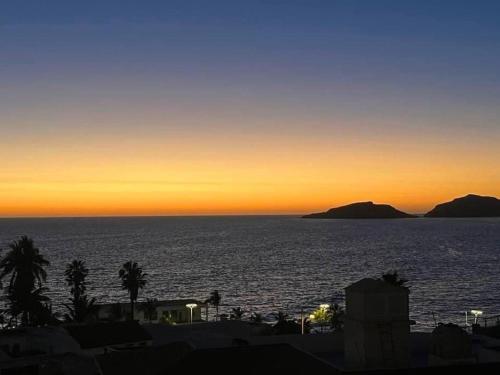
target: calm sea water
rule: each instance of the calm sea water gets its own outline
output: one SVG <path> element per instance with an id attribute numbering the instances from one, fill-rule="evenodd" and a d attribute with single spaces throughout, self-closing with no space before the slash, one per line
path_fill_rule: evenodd
<path id="1" fill-rule="evenodd" d="M 203 300 L 216 288 L 222 295 L 222 311 L 239 306 L 249 312 L 259 312 L 265 315 L 281 310 L 297 315 L 302 307 L 307 310 L 341 298 L 344 287 L 361 278 L 376 276 L 389 269 L 398 269 L 411 283 L 410 303 L 411 317 L 417 321 L 416 329 L 427 329 L 433 325 L 433 314 L 438 321 L 464 323 L 463 311 L 473 308 L 483 309 L 486 314 L 500 313 L 500 219 L 423 219 L 383 220 L 306 220 L 295 217 L 262 216 L 258 217 L 191 217 L 0 219 L 0 246 L 4 253 L 9 242 L 21 235 L 30 235 L 50 262 L 48 285 L 55 306 L 60 306 L 69 297 L 63 274 L 65 265 L 73 259 L 85 259 L 90 270 L 90 293 L 101 301 L 126 300 L 126 293 L 120 289 L 118 270 L 125 261 L 132 260 L 139 262 L 147 273 L 149 282 L 141 296 L 162 299 L 193 297 Z"/>

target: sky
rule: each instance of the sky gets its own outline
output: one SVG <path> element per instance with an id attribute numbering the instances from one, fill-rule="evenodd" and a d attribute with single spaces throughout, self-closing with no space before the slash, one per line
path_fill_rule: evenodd
<path id="1" fill-rule="evenodd" d="M 409 212 L 424 213 L 438 203 L 470 193 L 500 197 L 500 1 L 360 1 L 356 0 L 134 1 L 21 1 L 4 2 L 0 17 L 0 216 L 186 215 L 207 214 L 295 214 L 321 210 L 357 201 L 387 203 Z"/>

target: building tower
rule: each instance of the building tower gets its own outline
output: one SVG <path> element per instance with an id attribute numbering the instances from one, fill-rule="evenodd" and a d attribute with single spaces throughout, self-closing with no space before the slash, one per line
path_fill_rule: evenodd
<path id="1" fill-rule="evenodd" d="M 346 296 L 345 341 L 345 359 L 347 368 L 352 369 L 399 368 L 409 368 L 409 335 L 410 331 L 409 310 L 409 289 L 402 286 L 396 286 L 381 280 L 365 278 L 345 288 Z"/>

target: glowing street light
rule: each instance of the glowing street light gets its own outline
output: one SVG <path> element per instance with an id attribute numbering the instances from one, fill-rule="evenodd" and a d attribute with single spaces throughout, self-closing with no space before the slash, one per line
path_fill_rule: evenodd
<path id="1" fill-rule="evenodd" d="M 193 318 L 193 309 L 198 306 L 197 305 L 196 303 L 188 303 L 190 304 L 186 304 L 186 307 L 190 309 L 190 324 L 192 324 Z"/>
<path id="2" fill-rule="evenodd" d="M 483 316 L 483 311 L 479 310 L 471 310 L 471 314 L 475 315 L 474 316 L 474 324 L 477 324 L 478 316 L 479 318 L 482 314 Z"/>

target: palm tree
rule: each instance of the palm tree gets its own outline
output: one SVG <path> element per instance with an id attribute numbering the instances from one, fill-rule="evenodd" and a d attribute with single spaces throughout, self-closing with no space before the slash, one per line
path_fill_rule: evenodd
<path id="1" fill-rule="evenodd" d="M 39 253 L 39 249 L 34 246 L 34 241 L 26 236 L 22 236 L 20 240 L 12 242 L 9 246 L 10 250 L 0 262 L 0 281 L 9 276 L 9 283 L 7 289 L 7 296 L 10 306 L 10 311 L 13 317 L 21 314 L 21 325 L 29 325 L 35 322 L 35 316 L 39 310 L 39 304 L 49 299 L 41 294 L 46 290 L 42 286 L 46 280 L 47 274 L 44 267 L 48 266 L 50 263 Z"/>
<path id="2" fill-rule="evenodd" d="M 330 309 L 330 321 L 331 327 L 333 330 L 340 331 L 343 329 L 344 321 L 344 309 L 336 303 L 335 302 Z"/>
<path id="3" fill-rule="evenodd" d="M 386 282 L 392 285 L 396 286 L 400 286 L 407 287 L 403 284 L 407 284 L 408 280 L 400 278 L 400 277 L 397 271 L 390 271 L 384 274 L 383 274 L 381 279 Z"/>
<path id="4" fill-rule="evenodd" d="M 43 294 L 48 290 L 44 287 L 36 288 L 26 294 L 14 293 L 8 292 L 7 299 L 9 303 L 9 306 L 7 310 L 11 316 L 9 322 L 9 326 L 18 326 L 18 316 L 21 315 L 21 326 L 37 326 L 51 324 L 53 325 L 59 322 L 52 313 L 52 309 L 49 298 Z"/>
<path id="5" fill-rule="evenodd" d="M 205 311 L 205 318 L 207 319 L 204 319 L 208 322 L 209 306 L 209 305 L 211 301 L 211 299 L 210 298 L 206 299 L 203 303 L 204 303 Z"/>
<path id="6" fill-rule="evenodd" d="M 219 307 L 221 300 L 221 296 L 218 291 L 219 290 L 213 290 L 215 291 L 211 292 L 209 300 L 212 305 L 216 308 L 216 315 L 215 319 L 217 322 L 217 320 L 219 316 Z"/>
<path id="7" fill-rule="evenodd" d="M 282 311 L 278 311 L 278 313 L 274 313 L 273 315 L 277 321 L 277 322 L 282 323 L 288 321 L 289 317 L 290 316 Z"/>
<path id="8" fill-rule="evenodd" d="M 86 279 L 88 272 L 84 262 L 79 260 L 75 260 L 68 264 L 65 273 L 67 285 L 71 287 L 70 292 L 72 296 L 70 299 L 71 304 L 63 304 L 68 310 L 69 314 L 65 315 L 67 320 L 81 322 L 85 321 L 92 313 L 96 312 L 95 298 L 91 298 L 89 299 L 85 293 L 87 284 Z"/>
<path id="9" fill-rule="evenodd" d="M 52 310 L 52 305 L 50 302 L 50 298 L 42 294 L 49 289 L 41 287 L 32 291 L 30 295 L 30 325 L 34 326 L 55 325 L 59 324 L 60 322 L 55 316 Z"/>
<path id="10" fill-rule="evenodd" d="M 273 326 L 274 333 L 279 335 L 284 334 L 301 334 L 301 325 L 289 318 L 289 315 L 279 310 L 277 314 L 273 314 L 277 321 Z"/>
<path id="11" fill-rule="evenodd" d="M 134 303 L 137 301 L 139 290 L 144 288 L 147 282 L 145 278 L 147 276 L 138 265 L 136 262 L 129 261 L 125 263 L 119 271 L 119 276 L 122 282 L 122 289 L 127 290 L 129 294 L 130 299 L 131 315 L 130 313 L 131 320 L 134 320 Z"/>
<path id="12" fill-rule="evenodd" d="M 0 280 L 10 274 L 9 288 L 17 284 L 21 284 L 30 287 L 35 287 L 35 280 L 40 288 L 46 280 L 46 272 L 44 267 L 51 264 L 39 253 L 39 249 L 34 246 L 34 241 L 26 236 L 22 236 L 20 240 L 12 242 L 9 246 L 10 250 L 0 262 Z"/>
<path id="13" fill-rule="evenodd" d="M 85 280 L 89 272 L 85 265 L 84 261 L 79 260 L 75 260 L 67 265 L 65 272 L 66 280 L 67 284 L 71 287 L 70 291 L 74 298 L 77 299 L 86 292 L 86 287 L 87 283 Z"/>

